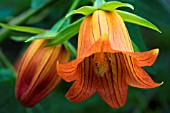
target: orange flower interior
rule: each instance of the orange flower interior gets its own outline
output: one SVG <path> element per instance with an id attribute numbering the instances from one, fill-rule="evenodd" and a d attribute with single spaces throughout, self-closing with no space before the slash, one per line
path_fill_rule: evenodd
<path id="1" fill-rule="evenodd" d="M 152 50 L 147 52 L 135 53 L 133 50 L 129 35 L 122 19 L 117 13 L 113 12 L 107 12 L 98 10 L 91 15 L 85 18 L 81 25 L 78 40 L 78 52 L 77 59 L 65 64 L 57 64 L 57 69 L 58 73 L 62 78 L 68 82 L 76 80 L 72 86 L 67 93 L 66 96 L 68 99 L 74 102 L 80 102 L 85 100 L 97 92 L 107 104 L 114 108 L 116 108 L 124 105 L 126 101 L 128 89 L 128 85 L 140 88 L 153 88 L 162 85 L 154 82 L 151 78 L 141 67 L 146 66 L 151 66 L 155 61 L 158 55 L 158 49 Z"/>

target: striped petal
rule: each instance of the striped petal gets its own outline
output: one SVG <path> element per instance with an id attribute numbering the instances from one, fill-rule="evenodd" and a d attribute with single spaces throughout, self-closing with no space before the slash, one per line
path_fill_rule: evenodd
<path id="1" fill-rule="evenodd" d="M 75 82 L 69 90 L 66 95 L 67 98 L 73 102 L 80 102 L 85 100 L 95 93 L 96 91 L 96 87 L 95 89 L 94 82 L 92 82 L 96 80 L 95 76 L 96 77 L 93 69 L 91 64 L 92 60 L 90 56 L 89 58 L 86 58 L 83 62 L 78 65 L 77 70 L 76 76 L 77 76 L 76 82 Z"/>
<path id="2" fill-rule="evenodd" d="M 149 66 L 153 65 L 153 64 L 155 61 L 158 55 L 159 51 L 159 49 L 153 49 L 153 50 L 145 52 L 130 53 L 128 53 L 128 54 L 137 60 L 133 61 L 135 62 L 135 64 L 141 67 L 145 66 Z"/>
<path id="3" fill-rule="evenodd" d="M 90 17 L 86 17 L 83 21 L 80 27 L 80 29 L 78 37 L 78 49 L 77 58 L 83 57 L 85 52 L 90 48 L 95 41 L 95 39 L 93 37 L 92 23 L 91 19 L 92 21 L 92 16 L 88 16 Z M 87 43 L 82 43 L 84 42 L 89 42 Z"/>
<path id="4" fill-rule="evenodd" d="M 98 80 L 98 91 L 103 100 L 109 105 L 114 108 L 116 108 L 124 105 L 126 101 L 128 88 L 128 85 L 126 84 L 125 77 L 124 69 L 122 65 L 120 60 L 121 60 L 118 55 L 120 53 L 115 54 L 107 53 L 107 55 L 110 61 L 109 63 L 110 67 L 110 71 L 107 72 L 103 77 L 99 77 Z"/>
<path id="5" fill-rule="evenodd" d="M 106 14 L 109 30 L 109 39 L 111 44 L 111 48 L 115 50 L 130 52 L 133 52 L 133 48 L 131 42 L 127 29 L 122 19 L 118 14 L 114 12 L 110 13 L 107 12 Z"/>
<path id="6" fill-rule="evenodd" d="M 126 72 L 127 70 L 126 80 L 127 84 L 135 87 L 142 88 L 153 88 L 161 85 L 162 84 L 155 83 L 151 78 L 142 68 L 138 66 L 134 63 L 134 59 L 128 55 L 124 55 L 120 57 L 122 57 L 122 64 L 123 62 L 126 66 L 125 67 Z"/>
<path id="7" fill-rule="evenodd" d="M 78 71 L 78 67 L 79 63 L 81 63 L 84 59 L 85 58 L 80 58 L 78 59 L 73 61 L 66 64 L 59 64 L 59 62 L 57 62 L 57 72 L 62 78 L 63 79 L 68 82 L 70 82 L 76 79 L 78 74 L 77 75 Z"/>
<path id="8" fill-rule="evenodd" d="M 115 50 L 129 52 L 133 52 L 133 50 L 128 32 L 123 21 L 119 15 L 115 12 L 107 12 L 99 10 L 97 11 L 95 11 L 92 16 L 89 16 L 84 19 L 80 27 L 80 29 L 78 39 L 78 53 L 77 58 L 84 57 L 85 53 L 89 50 L 94 43 L 100 39 L 105 35 L 107 35 L 108 38 L 110 43 L 110 47 Z M 118 26 L 120 27 L 117 27 Z"/>

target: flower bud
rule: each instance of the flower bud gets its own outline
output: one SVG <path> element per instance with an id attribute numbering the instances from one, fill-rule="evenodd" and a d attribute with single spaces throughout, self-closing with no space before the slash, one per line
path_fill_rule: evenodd
<path id="1" fill-rule="evenodd" d="M 56 88 L 56 86 L 60 83 L 61 79 L 57 74 L 56 66 L 56 62 L 59 61 L 63 63 L 69 61 L 70 56 L 69 54 L 62 45 L 60 45 L 52 47 L 44 47 L 44 45 L 49 41 L 45 40 L 37 40 L 33 42 L 32 42 L 23 57 L 19 62 L 17 67 L 18 77 L 17 75 L 16 87 L 15 91 L 16 97 L 25 107 L 32 107 L 40 101 L 52 91 Z"/>

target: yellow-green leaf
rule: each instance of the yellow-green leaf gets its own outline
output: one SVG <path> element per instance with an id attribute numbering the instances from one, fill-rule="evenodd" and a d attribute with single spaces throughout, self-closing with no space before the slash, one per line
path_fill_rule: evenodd
<path id="1" fill-rule="evenodd" d="M 108 11 L 113 11 L 118 8 L 121 7 L 128 7 L 134 10 L 134 8 L 131 4 L 119 2 L 117 1 L 113 1 L 111 2 L 107 2 L 99 6 L 98 9 Z"/>
<path id="2" fill-rule="evenodd" d="M 85 18 L 82 18 L 80 19 L 66 27 L 57 33 L 57 34 L 50 42 L 45 45 L 47 46 L 54 46 L 62 43 L 68 40 L 78 33 L 80 25 L 82 22 L 82 20 Z"/>
<path id="3" fill-rule="evenodd" d="M 44 32 L 46 30 L 43 29 L 31 27 L 22 26 L 10 25 L 2 23 L 0 23 L 0 26 L 5 28 L 17 31 L 24 32 L 28 33 L 37 34 Z"/>
<path id="4" fill-rule="evenodd" d="M 54 38 L 57 34 L 57 33 L 49 31 L 45 31 L 47 32 L 44 32 L 40 34 L 33 36 L 26 40 L 25 42 L 29 42 L 37 39 L 50 39 Z"/>
<path id="5" fill-rule="evenodd" d="M 67 14 L 66 17 L 68 17 L 74 14 L 82 14 L 86 16 L 90 15 L 92 13 L 97 10 L 97 8 L 92 6 L 84 6 L 76 10 L 74 10 Z"/>
<path id="6" fill-rule="evenodd" d="M 23 42 L 27 40 L 27 39 L 31 37 L 29 36 L 11 36 L 11 39 L 18 42 Z"/>
<path id="7" fill-rule="evenodd" d="M 143 26 L 154 30 L 159 32 L 160 33 L 162 32 L 153 24 L 147 20 L 134 14 L 128 12 L 117 10 L 116 11 L 122 18 L 125 22 L 128 22 Z"/>
<path id="8" fill-rule="evenodd" d="M 108 2 L 104 3 L 103 0 L 98 0 L 100 1 L 95 2 L 94 6 L 84 6 L 76 10 L 74 10 L 66 15 L 66 17 L 68 17 L 74 14 L 81 14 L 87 16 L 93 13 L 94 11 L 99 10 L 109 11 L 113 11 L 118 8 L 121 7 L 128 7 L 132 9 L 134 9 L 134 8 L 131 4 L 119 2 L 117 1 Z"/>

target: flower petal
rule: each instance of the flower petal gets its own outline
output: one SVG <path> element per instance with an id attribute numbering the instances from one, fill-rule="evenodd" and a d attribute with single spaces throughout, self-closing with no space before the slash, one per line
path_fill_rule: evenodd
<path id="1" fill-rule="evenodd" d="M 127 29 L 121 17 L 115 12 L 105 12 L 106 16 L 105 16 L 107 21 L 108 27 L 108 33 L 109 31 L 108 37 L 110 41 L 111 47 L 114 50 L 116 50 L 128 52 L 133 52 L 133 48 L 131 42 Z"/>
<path id="2" fill-rule="evenodd" d="M 96 91 L 96 87 L 95 89 L 93 81 L 96 79 L 94 75 L 94 71 L 91 64 L 91 58 L 86 58 L 82 63 L 78 65 L 76 76 L 77 76 L 77 80 L 72 86 L 67 93 L 66 96 L 70 101 L 75 102 L 80 102 L 85 100 L 95 93 Z"/>
<path id="3" fill-rule="evenodd" d="M 83 21 L 80 28 L 78 39 L 78 51 L 77 58 L 83 57 L 84 53 L 91 47 L 95 40 L 93 36 L 92 29 L 92 23 L 91 19 L 92 21 L 92 16 L 88 16 L 90 17 L 86 17 Z M 88 42 L 89 43 L 84 43 L 84 42 Z"/>
<path id="4" fill-rule="evenodd" d="M 110 71 L 107 72 L 104 76 L 99 78 L 98 81 L 98 91 L 103 100 L 112 107 L 115 108 L 122 106 L 125 104 L 127 96 L 128 86 L 126 83 L 125 79 L 124 70 L 119 57 L 117 54 L 106 53 L 109 55 L 110 61 L 109 66 L 110 64 Z"/>
<path id="5" fill-rule="evenodd" d="M 162 84 L 155 83 L 147 73 L 140 67 L 135 64 L 133 58 L 128 55 L 123 55 L 122 59 L 122 63 L 125 62 L 123 63 L 127 65 L 126 66 L 125 68 L 127 72 L 126 79 L 127 84 L 135 87 L 142 88 L 153 88 L 161 85 Z"/>
<path id="6" fill-rule="evenodd" d="M 150 51 L 144 52 L 142 52 L 138 53 L 140 52 L 134 53 L 129 53 L 129 55 L 130 55 L 134 58 L 136 59 L 135 65 L 136 64 L 141 67 L 145 66 L 149 66 L 153 65 L 153 64 L 155 61 L 158 55 L 159 51 L 159 49 L 155 49 Z"/>
<path id="7" fill-rule="evenodd" d="M 81 58 L 77 59 L 73 61 L 66 64 L 59 64 L 59 62 L 57 62 L 57 71 L 58 75 L 62 77 L 62 79 L 63 79 L 68 82 L 75 80 L 79 74 L 77 74 L 78 72 L 78 64 L 84 60 L 84 58 Z"/>

